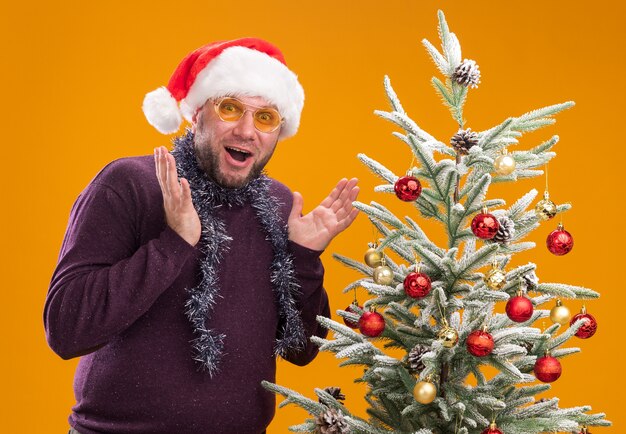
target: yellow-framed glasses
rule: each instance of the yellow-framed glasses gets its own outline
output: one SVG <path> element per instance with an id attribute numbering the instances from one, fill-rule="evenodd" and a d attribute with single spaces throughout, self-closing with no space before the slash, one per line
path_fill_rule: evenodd
<path id="1" fill-rule="evenodd" d="M 279 128 L 283 120 L 278 110 L 271 107 L 260 107 L 244 103 L 236 98 L 232 97 L 226 97 L 216 100 L 214 103 L 215 112 L 222 121 L 231 122 L 235 122 L 241 119 L 247 111 L 253 111 L 253 121 L 255 128 L 259 131 L 266 133 L 270 133 Z"/>

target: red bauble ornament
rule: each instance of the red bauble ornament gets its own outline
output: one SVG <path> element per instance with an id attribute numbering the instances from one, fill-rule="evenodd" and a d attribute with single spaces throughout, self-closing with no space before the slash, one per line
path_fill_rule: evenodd
<path id="1" fill-rule="evenodd" d="M 481 433 L 484 434 L 503 434 L 503 432 L 497 428 L 487 428 Z"/>
<path id="2" fill-rule="evenodd" d="M 355 322 L 350 320 L 346 318 L 343 318 L 344 323 L 349 327 L 353 328 L 354 329 L 358 328 L 359 326 L 358 322 Z M 345 311 L 353 313 L 358 313 L 352 308 L 355 306 L 360 307 L 358 308 L 363 309 L 363 307 L 355 303 L 352 303 L 352 304 L 347 307 L 346 307 Z"/>
<path id="3" fill-rule="evenodd" d="M 509 299 L 506 305 L 506 314 L 512 321 L 520 323 L 529 320 L 532 316 L 534 309 L 532 302 L 527 298 L 522 295 L 518 295 Z"/>
<path id="4" fill-rule="evenodd" d="M 494 342 L 493 338 L 491 334 L 485 331 L 481 330 L 476 330 L 469 334 L 466 341 L 466 345 L 469 353 L 475 356 L 479 357 L 483 357 L 489 355 L 492 351 L 494 347 Z"/>
<path id="5" fill-rule="evenodd" d="M 409 296 L 413 298 L 420 298 L 428 295 L 431 290 L 431 281 L 428 275 L 418 272 L 410 272 L 404 280 L 404 287 L 405 293 Z"/>
<path id="6" fill-rule="evenodd" d="M 572 250 L 574 243 L 573 237 L 570 233 L 563 229 L 563 225 L 559 224 L 556 230 L 552 231 L 548 236 L 546 242 L 547 247 L 549 251 L 555 255 L 560 256 L 564 255 L 568 253 Z"/>
<path id="7" fill-rule="evenodd" d="M 503 432 L 496 427 L 498 426 L 494 423 L 491 423 L 490 427 L 484 430 L 481 434 L 503 434 Z"/>
<path id="8" fill-rule="evenodd" d="M 471 225 L 472 232 L 478 237 L 482 239 L 491 239 L 497 234 L 499 227 L 499 223 L 496 217 L 491 214 L 484 212 L 476 215 L 473 219 Z"/>
<path id="9" fill-rule="evenodd" d="M 383 331 L 385 327 L 385 324 L 383 316 L 376 312 L 368 311 L 363 313 L 359 320 L 359 330 L 365 335 L 371 337 L 376 337 L 380 335 Z"/>
<path id="10" fill-rule="evenodd" d="M 575 335 L 576 336 L 582 339 L 586 339 L 592 337 L 595 333 L 597 329 L 597 322 L 595 318 L 590 314 L 587 313 L 584 307 L 581 313 L 575 315 L 570 321 L 570 325 L 572 325 L 579 319 L 585 319 L 585 323 L 579 328 Z"/>
<path id="11" fill-rule="evenodd" d="M 534 373 L 537 379 L 543 382 L 548 383 L 552 382 L 556 380 L 560 377 L 562 372 L 562 368 L 560 363 L 557 358 L 547 355 L 537 359 L 534 368 Z"/>
<path id="12" fill-rule="evenodd" d="M 396 195 L 400 200 L 407 201 L 413 201 L 417 200 L 421 193 L 422 189 L 421 184 L 419 180 L 413 176 L 408 175 L 399 178 L 394 185 L 394 190 Z"/>

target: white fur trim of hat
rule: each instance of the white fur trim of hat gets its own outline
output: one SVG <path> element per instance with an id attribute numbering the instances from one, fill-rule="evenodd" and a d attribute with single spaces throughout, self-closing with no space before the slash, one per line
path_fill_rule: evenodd
<path id="1" fill-rule="evenodd" d="M 297 132 L 304 103 L 304 91 L 296 76 L 286 65 L 278 49 L 265 41 L 252 38 L 237 40 L 246 42 L 239 46 L 236 41 L 211 44 L 201 48 L 187 56 L 174 73 L 167 87 L 161 87 L 145 95 L 143 106 L 143 110 L 148 122 L 164 135 L 178 132 L 183 117 L 191 123 L 197 110 L 203 106 L 208 99 L 226 96 L 239 96 L 260 97 L 266 99 L 268 104 L 276 106 L 284 120 L 278 139 L 285 139 L 292 136 Z"/>

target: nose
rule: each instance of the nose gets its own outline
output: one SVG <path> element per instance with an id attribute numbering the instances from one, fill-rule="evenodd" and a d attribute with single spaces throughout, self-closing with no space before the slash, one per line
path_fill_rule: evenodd
<path id="1" fill-rule="evenodd" d="M 247 140 L 251 140 L 254 138 L 255 132 L 254 120 L 252 111 L 246 110 L 243 116 L 237 121 L 233 131 L 234 134 L 242 139 Z"/>

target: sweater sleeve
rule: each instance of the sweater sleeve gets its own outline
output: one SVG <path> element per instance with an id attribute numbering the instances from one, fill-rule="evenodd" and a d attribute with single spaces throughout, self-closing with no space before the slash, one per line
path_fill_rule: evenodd
<path id="1" fill-rule="evenodd" d="M 136 219 L 132 217 L 130 204 L 110 186 L 93 182 L 79 195 L 73 206 L 56 268 L 53 274 L 44 307 L 44 325 L 48 344 L 62 359 L 69 359 L 90 353 L 105 345 L 114 337 L 120 334 L 148 310 L 156 300 L 172 283 L 179 274 L 184 263 L 193 255 L 195 248 L 189 244 L 167 225 L 158 237 L 137 247 L 139 236 L 136 231 Z"/>
<path id="2" fill-rule="evenodd" d="M 300 245 L 290 240 L 289 249 L 294 257 L 294 263 L 301 293 L 296 302 L 301 314 L 307 338 L 306 346 L 303 351 L 286 356 L 286 360 L 296 365 L 301 366 L 307 365 L 317 356 L 319 349 L 309 338 L 314 335 L 323 338 L 327 336 L 328 331 L 317 322 L 316 316 L 320 315 L 330 318 L 330 308 L 328 296 L 323 286 L 324 269 L 320 257 L 322 251 L 316 251 Z"/>

